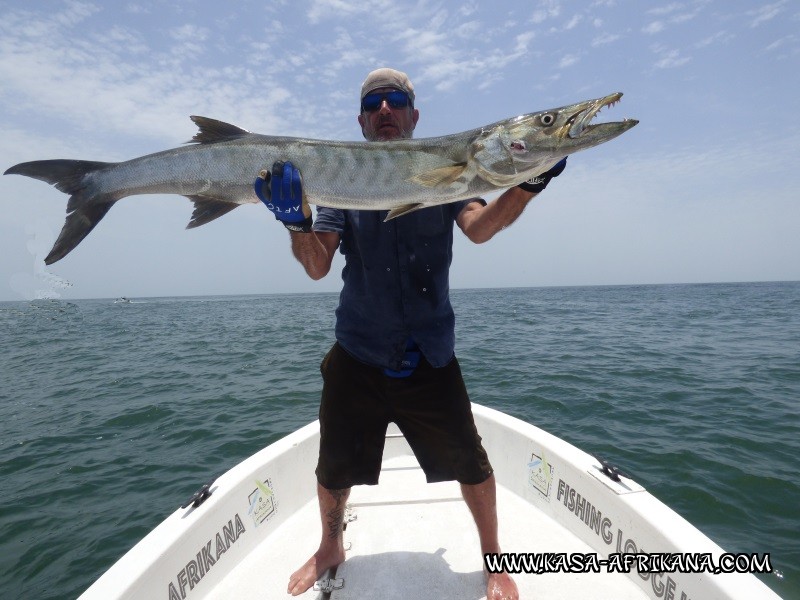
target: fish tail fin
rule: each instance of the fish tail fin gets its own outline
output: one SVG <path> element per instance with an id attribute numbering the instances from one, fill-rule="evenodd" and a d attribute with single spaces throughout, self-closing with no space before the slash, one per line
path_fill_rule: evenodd
<path id="1" fill-rule="evenodd" d="M 113 166 L 118 163 L 59 159 L 27 162 L 18 164 L 6 170 L 4 174 L 19 174 L 53 184 L 58 190 L 70 195 L 65 223 L 51 251 L 45 259 L 45 263 L 49 265 L 61 259 L 74 249 L 91 231 L 121 196 L 99 193 L 90 175 Z"/>

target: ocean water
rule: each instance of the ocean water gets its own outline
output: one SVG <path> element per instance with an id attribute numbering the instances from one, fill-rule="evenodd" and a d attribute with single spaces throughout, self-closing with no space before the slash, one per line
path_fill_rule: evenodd
<path id="1" fill-rule="evenodd" d="M 320 385 L 319 362 L 331 344 L 336 294 L 142 299 L 130 304 L 114 304 L 112 300 L 0 302 L 0 598 L 73 599 L 205 481 L 316 417 Z M 769 553 L 777 572 L 762 578 L 784 598 L 800 598 L 800 283 L 737 284 L 454 290 L 452 295 L 457 317 L 457 351 L 473 401 L 497 408 L 552 432 L 588 452 L 611 460 L 728 551 Z"/>

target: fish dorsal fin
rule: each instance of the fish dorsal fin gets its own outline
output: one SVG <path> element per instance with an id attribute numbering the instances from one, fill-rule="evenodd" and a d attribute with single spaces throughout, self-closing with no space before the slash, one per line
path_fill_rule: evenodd
<path id="1" fill-rule="evenodd" d="M 438 187 L 443 187 L 449 185 L 458 179 L 467 167 L 467 163 L 458 163 L 449 166 L 433 169 L 420 174 L 412 178 L 411 181 L 420 185 L 433 188 Z"/>
<path id="2" fill-rule="evenodd" d="M 251 133 L 248 131 L 231 124 L 210 118 L 198 116 L 190 116 L 191 120 L 198 126 L 199 130 L 189 143 L 194 143 L 207 144 L 234 140 Z"/>

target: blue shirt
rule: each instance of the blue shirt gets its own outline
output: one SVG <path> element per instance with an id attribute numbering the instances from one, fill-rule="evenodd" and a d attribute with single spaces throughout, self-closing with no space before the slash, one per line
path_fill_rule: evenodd
<path id="1" fill-rule="evenodd" d="M 418 210 L 384 223 L 388 211 L 368 211 L 342 210 L 319 207 L 313 227 L 314 231 L 339 233 L 341 237 L 339 249 L 346 259 L 342 277 L 344 283 L 336 313 L 336 338 L 346 351 L 362 362 L 378 367 L 399 370 L 408 339 L 412 337 L 432 367 L 443 367 L 454 357 L 455 334 L 454 329 L 455 319 L 449 296 L 449 269 L 452 259 L 453 227 L 457 216 L 472 199 Z"/>

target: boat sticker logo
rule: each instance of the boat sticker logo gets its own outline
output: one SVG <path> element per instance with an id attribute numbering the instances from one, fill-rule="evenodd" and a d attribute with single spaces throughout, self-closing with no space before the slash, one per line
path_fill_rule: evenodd
<path id="1" fill-rule="evenodd" d="M 540 456 L 535 453 L 531 453 L 531 458 L 528 464 L 528 482 L 529 486 L 538 491 L 545 498 L 549 498 L 553 473 L 553 468 L 546 459 L 543 451 Z"/>
<path id="2" fill-rule="evenodd" d="M 248 495 L 249 507 L 248 513 L 251 517 L 256 527 L 262 524 L 272 518 L 276 512 L 277 508 L 277 502 L 271 479 L 268 478 L 263 481 L 256 479 L 256 488 Z"/>

